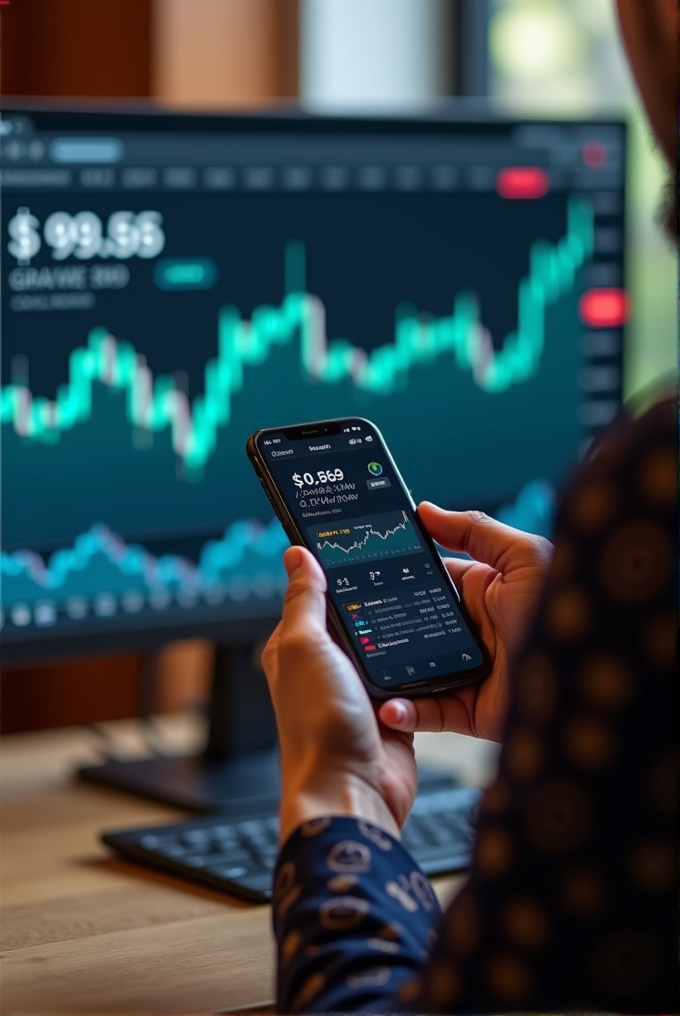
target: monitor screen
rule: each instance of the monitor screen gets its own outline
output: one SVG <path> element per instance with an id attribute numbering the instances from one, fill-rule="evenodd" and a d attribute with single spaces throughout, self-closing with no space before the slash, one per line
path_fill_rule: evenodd
<path id="1" fill-rule="evenodd" d="M 16 110 L 4 111 L 0 125 L 2 188 L 2 637 L 5 660 L 96 647 L 107 649 L 190 634 L 227 632 L 249 621 L 276 617 L 284 581 L 280 556 L 287 543 L 243 452 L 248 434 L 259 428 L 344 416 L 366 416 L 380 427 L 413 494 L 449 507 L 508 512 L 508 505 L 531 507 L 561 485 L 595 434 L 614 417 L 621 400 L 621 354 L 628 303 L 624 286 L 625 126 L 619 122 L 522 122 L 497 118 L 416 120 Z"/>

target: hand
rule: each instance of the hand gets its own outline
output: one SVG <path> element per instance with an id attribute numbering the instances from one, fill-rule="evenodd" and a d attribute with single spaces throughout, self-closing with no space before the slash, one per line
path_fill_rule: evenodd
<path id="1" fill-rule="evenodd" d="M 280 831 L 281 843 L 304 821 L 320 816 L 349 814 L 370 821 L 397 836 L 411 809 L 417 786 L 412 734 L 388 730 L 379 723 L 372 703 L 352 662 L 332 640 L 326 628 L 325 575 L 313 556 L 300 546 L 287 549 L 283 560 L 290 578 L 281 619 L 261 657 L 269 685 L 279 731 L 282 784 Z"/>
<path id="2" fill-rule="evenodd" d="M 481 683 L 421 699 L 392 699 L 382 704 L 378 715 L 384 725 L 398 731 L 450 731 L 500 741 L 509 696 L 508 677 L 509 662 L 522 641 L 552 555 L 552 545 L 544 538 L 527 534 L 504 525 L 479 512 L 448 512 L 426 502 L 419 506 L 419 515 L 433 539 L 450 551 L 467 553 L 475 560 L 447 559 L 446 566 L 492 658 L 492 671 Z"/>

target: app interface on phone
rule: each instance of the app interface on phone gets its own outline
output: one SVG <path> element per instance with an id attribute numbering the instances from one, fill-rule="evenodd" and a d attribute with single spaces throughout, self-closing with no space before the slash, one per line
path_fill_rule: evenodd
<path id="1" fill-rule="evenodd" d="M 339 434 L 290 440 L 283 433 L 269 432 L 258 441 L 269 468 L 310 549 L 316 554 L 326 572 L 329 594 L 373 682 L 383 689 L 476 669 L 482 665 L 482 655 L 462 616 L 458 602 L 433 554 L 422 539 L 410 505 L 377 433 L 363 421 L 342 422 Z"/>

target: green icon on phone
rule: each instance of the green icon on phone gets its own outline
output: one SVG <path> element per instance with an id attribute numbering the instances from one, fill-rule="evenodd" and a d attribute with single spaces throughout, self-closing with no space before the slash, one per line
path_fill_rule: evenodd
<path id="1" fill-rule="evenodd" d="M 370 473 L 374 476 L 379 476 L 383 473 L 383 469 L 382 465 L 376 462 L 372 462 L 368 464 L 368 469 Z"/>

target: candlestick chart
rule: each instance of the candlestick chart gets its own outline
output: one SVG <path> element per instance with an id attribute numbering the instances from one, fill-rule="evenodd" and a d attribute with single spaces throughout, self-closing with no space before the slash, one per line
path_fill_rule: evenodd
<path id="1" fill-rule="evenodd" d="M 49 626 L 62 609 L 75 621 L 87 609 L 103 616 L 164 609 L 170 601 L 186 605 L 278 600 L 284 579 L 279 556 L 287 541 L 259 491 L 243 451 L 246 438 L 255 429 L 335 416 L 366 415 L 381 428 L 413 493 L 452 507 L 498 507 L 537 479 L 559 485 L 574 460 L 581 432 L 576 421 L 578 305 L 595 245 L 594 214 L 587 199 L 548 197 L 517 243 L 501 208 L 492 252 L 459 198 L 454 218 L 461 235 L 439 238 L 441 253 L 453 245 L 458 261 L 447 255 L 413 298 L 402 280 L 414 272 L 428 238 L 427 222 L 409 227 L 420 238 L 401 250 L 377 229 L 366 252 L 352 240 L 359 221 L 336 222 L 333 268 L 323 264 L 319 234 L 309 227 L 296 235 L 291 219 L 282 218 L 277 237 L 267 236 L 266 270 L 256 270 L 258 247 L 252 246 L 248 279 L 237 286 L 238 262 L 222 263 L 220 284 L 199 305 L 196 293 L 160 293 L 152 284 L 152 265 L 136 265 L 128 292 L 98 294 L 96 305 L 85 312 L 26 316 L 12 343 L 23 355 L 5 375 L 0 401 L 2 423 L 5 545 L 2 555 L 3 603 L 22 606 Z M 276 291 L 275 262 L 283 295 L 265 302 L 257 290 Z M 478 266 L 478 284 L 464 268 L 467 257 Z"/>
<path id="2" fill-rule="evenodd" d="M 331 386 L 349 378 L 357 390 L 385 396 L 395 394 L 399 374 L 406 375 L 414 364 L 431 362 L 444 353 L 452 352 L 458 370 L 471 372 L 476 386 L 489 393 L 502 392 L 538 373 L 545 342 L 546 308 L 574 287 L 576 273 L 594 250 L 593 212 L 586 202 L 573 200 L 568 208 L 568 232 L 555 247 L 541 241 L 532 246 L 530 274 L 519 283 L 517 328 L 496 352 L 490 333 L 484 328 L 476 299 L 470 294 L 458 295 L 452 315 L 430 320 L 402 312 L 396 323 L 394 341 L 367 353 L 346 339 L 328 341 L 324 305 L 317 296 L 303 291 L 289 293 L 279 308 L 258 307 L 250 321 L 244 321 L 236 308 L 222 308 L 218 322 L 218 357 L 206 364 L 204 390 L 190 408 L 185 394 L 167 376 L 154 379 L 144 355 L 127 342 L 119 342 L 103 328 L 92 329 L 86 346 L 75 349 L 69 359 L 69 381 L 61 386 L 54 400 L 33 398 L 28 386 L 11 384 L 0 391 L 0 423 L 11 423 L 18 435 L 51 443 L 63 432 L 92 419 L 92 386 L 97 383 L 125 391 L 129 424 L 153 432 L 169 427 L 175 452 L 190 467 L 201 468 L 216 448 L 218 429 L 230 423 L 232 398 L 244 388 L 244 365 L 266 364 L 273 347 L 299 340 L 301 374 Z M 289 259 L 298 262 L 305 252 L 298 245 L 289 245 Z"/>

